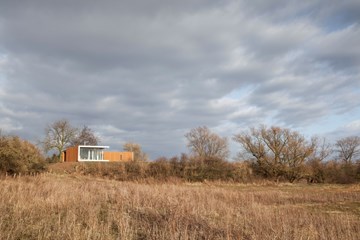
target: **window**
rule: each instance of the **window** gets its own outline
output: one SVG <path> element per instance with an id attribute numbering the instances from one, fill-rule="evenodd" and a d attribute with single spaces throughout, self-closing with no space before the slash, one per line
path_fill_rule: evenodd
<path id="1" fill-rule="evenodd" d="M 88 148 L 80 147 L 80 160 L 103 160 L 103 151 L 102 149 L 92 148 Z"/>

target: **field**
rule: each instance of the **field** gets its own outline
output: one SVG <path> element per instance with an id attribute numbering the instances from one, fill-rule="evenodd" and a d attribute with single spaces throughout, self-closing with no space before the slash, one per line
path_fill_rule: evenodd
<path id="1" fill-rule="evenodd" d="M 239 184 L 217 183 L 183 183 L 174 181 L 166 183 L 146 182 L 122 182 L 82 176 L 52 174 L 48 173 L 33 177 L 3 177 L 0 181 L 0 239 L 360 239 L 360 185 L 318 185 L 296 184 Z"/>

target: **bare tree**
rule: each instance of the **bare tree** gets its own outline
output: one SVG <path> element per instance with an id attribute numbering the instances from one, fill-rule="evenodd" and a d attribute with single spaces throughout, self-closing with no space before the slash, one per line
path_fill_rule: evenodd
<path id="1" fill-rule="evenodd" d="M 84 125 L 81 131 L 77 132 L 76 136 L 74 138 L 71 142 L 71 146 L 82 145 L 98 145 L 100 141 L 99 139 L 92 130 L 92 129 L 85 125 Z"/>
<path id="2" fill-rule="evenodd" d="M 306 177 L 308 182 L 311 183 L 318 182 L 318 183 L 326 181 L 325 180 L 325 164 L 324 160 L 329 158 L 333 152 L 332 146 L 325 138 L 313 137 L 312 140 L 315 146 L 313 154 L 308 158 L 310 159 L 306 162 L 307 168 L 307 172 Z"/>
<path id="3" fill-rule="evenodd" d="M 326 138 L 313 137 L 312 139 L 312 143 L 313 141 L 315 147 L 312 156 L 310 157 L 310 161 L 314 161 L 321 162 L 326 159 L 333 153 L 332 144 L 329 143 L 326 139 Z"/>
<path id="4" fill-rule="evenodd" d="M 356 136 L 351 136 L 340 139 L 336 142 L 335 146 L 338 153 L 338 158 L 345 162 L 346 163 L 351 164 L 353 160 L 358 160 L 356 159 L 360 154 L 360 137 Z"/>
<path id="5" fill-rule="evenodd" d="M 246 131 L 236 135 L 232 138 L 241 145 L 244 151 L 250 159 L 252 159 L 257 170 L 266 177 L 274 178 L 278 179 L 282 177 L 292 182 L 302 177 L 304 170 L 304 162 L 313 154 L 316 145 L 314 141 L 307 142 L 304 137 L 297 132 L 277 127 L 272 127 L 268 128 L 265 126 L 261 126 L 258 128 L 250 128 L 250 131 Z"/>
<path id="6" fill-rule="evenodd" d="M 134 154 L 134 161 L 147 161 L 148 159 L 148 158 L 147 154 L 143 152 L 140 144 L 131 142 L 128 142 L 123 145 L 123 150 L 126 151 L 133 152 Z"/>
<path id="7" fill-rule="evenodd" d="M 62 120 L 56 121 L 53 123 L 47 126 L 45 130 L 45 138 L 43 142 L 44 150 L 47 152 L 54 149 L 56 150 L 59 158 L 59 161 L 61 161 L 61 154 L 63 150 L 67 147 L 71 145 L 71 143 L 74 139 L 75 138 L 77 133 L 77 129 L 71 126 L 71 125 L 68 120 L 64 119 Z"/>
<path id="8" fill-rule="evenodd" d="M 216 134 L 211 132 L 208 127 L 204 126 L 198 127 L 190 130 L 185 136 L 188 141 L 187 145 L 193 154 L 202 159 L 209 158 L 213 158 L 226 159 L 229 155 L 229 151 L 227 138 L 223 138 Z"/>

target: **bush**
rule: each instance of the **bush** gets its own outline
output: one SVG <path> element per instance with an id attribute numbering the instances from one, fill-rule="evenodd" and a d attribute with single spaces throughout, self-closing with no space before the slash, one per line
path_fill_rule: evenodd
<path id="1" fill-rule="evenodd" d="M 145 172 L 144 168 L 146 167 L 143 165 L 147 163 L 145 162 L 130 161 L 125 163 L 125 170 L 127 178 L 127 180 L 139 180 L 143 178 L 144 178 L 144 172 Z"/>
<path id="2" fill-rule="evenodd" d="M 315 161 L 311 161 L 307 163 L 307 173 L 306 177 L 309 183 L 329 183 L 348 184 L 355 183 L 360 180 L 360 172 L 359 163 L 349 163 L 341 162 L 334 160 L 325 162 Z"/>
<path id="3" fill-rule="evenodd" d="M 234 164 L 232 164 L 219 158 L 208 158 L 204 160 L 204 173 L 203 175 L 204 179 L 209 180 L 233 180 L 235 171 Z"/>
<path id="4" fill-rule="evenodd" d="M 45 161 L 48 163 L 55 163 L 60 162 L 59 160 L 59 156 L 54 153 L 55 154 L 53 154 L 50 156 L 46 157 Z"/>
<path id="5" fill-rule="evenodd" d="M 332 165 L 328 168 L 330 169 L 332 174 L 329 176 L 330 180 L 330 181 L 327 182 L 333 183 L 348 184 L 355 183 L 356 181 L 356 165 L 351 163 L 340 163 Z"/>
<path id="6" fill-rule="evenodd" d="M 166 171 L 171 175 L 175 177 L 182 178 L 188 181 L 200 181 L 211 180 L 234 181 L 249 181 L 250 177 L 252 173 L 247 165 L 238 163 L 233 163 L 214 157 L 201 158 L 193 157 L 189 157 L 183 154 L 180 159 L 176 157 L 173 158 L 168 161 L 162 160 L 162 167 L 166 166 Z"/>
<path id="7" fill-rule="evenodd" d="M 163 157 L 164 158 L 160 158 L 153 162 L 148 163 L 148 165 L 145 173 L 147 177 L 151 177 L 162 180 L 165 180 L 169 178 L 172 172 L 171 170 L 172 167 L 170 163 L 167 159 Z"/>
<path id="8" fill-rule="evenodd" d="M 4 173 L 13 174 L 22 174 L 37 173 L 45 170 L 45 160 L 39 149 L 28 141 L 23 140 L 16 136 L 0 136 L 0 172 Z"/>

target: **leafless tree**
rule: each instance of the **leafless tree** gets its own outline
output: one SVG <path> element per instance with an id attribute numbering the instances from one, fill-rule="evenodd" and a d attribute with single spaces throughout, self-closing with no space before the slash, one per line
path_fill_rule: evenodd
<path id="1" fill-rule="evenodd" d="M 325 138 L 313 137 L 312 140 L 315 146 L 313 154 L 309 157 L 309 159 L 306 164 L 307 170 L 306 178 L 309 183 L 313 183 L 315 182 L 320 183 L 325 181 L 325 166 L 326 162 L 324 162 L 324 160 L 329 158 L 333 152 L 332 146 Z"/>
<path id="2" fill-rule="evenodd" d="M 82 130 L 78 132 L 77 133 L 73 140 L 72 139 L 71 144 L 72 146 L 81 145 L 98 145 L 100 141 L 99 139 L 92 130 L 92 129 L 85 125 L 86 126 L 83 126 Z"/>
<path id="3" fill-rule="evenodd" d="M 250 131 L 245 131 L 234 136 L 234 141 L 238 142 L 249 158 L 253 160 L 258 171 L 265 176 L 278 179 L 282 177 L 292 182 L 302 177 L 304 169 L 304 162 L 314 153 L 316 144 L 314 141 L 309 142 L 301 135 L 298 132 L 278 127 L 272 127 L 268 128 L 265 126 L 261 126 L 258 128 L 250 128 Z"/>
<path id="4" fill-rule="evenodd" d="M 332 144 L 329 143 L 326 139 L 326 138 L 313 137 L 312 140 L 312 141 L 314 144 L 314 151 L 310 159 L 312 161 L 322 162 L 324 160 L 329 158 L 329 156 L 331 156 L 333 152 Z"/>
<path id="5" fill-rule="evenodd" d="M 131 142 L 128 142 L 123 145 L 123 150 L 126 151 L 133 152 L 134 154 L 134 161 L 147 161 L 148 159 L 148 158 L 147 154 L 143 152 L 140 144 Z"/>
<path id="6" fill-rule="evenodd" d="M 71 125 L 68 120 L 64 119 L 63 120 L 59 120 L 47 126 L 45 130 L 45 138 L 43 142 L 43 146 L 45 151 L 48 152 L 51 150 L 55 149 L 57 152 L 59 158 L 59 162 L 61 159 L 61 154 L 63 150 L 67 147 L 71 145 L 71 143 L 74 139 L 75 138 L 77 133 L 77 129 L 72 126 Z"/>
<path id="7" fill-rule="evenodd" d="M 360 154 L 360 137 L 356 136 L 351 136 L 340 139 L 336 142 L 335 146 L 338 153 L 338 158 L 345 162 L 346 163 L 350 164 L 355 160 L 357 160 L 357 158 Z"/>
<path id="8" fill-rule="evenodd" d="M 201 126 L 203 127 L 198 127 L 190 130 L 185 136 L 188 141 L 187 145 L 193 154 L 201 159 L 210 158 L 217 158 L 225 160 L 229 155 L 228 141 L 227 138 L 223 138 L 216 134 L 211 132 L 209 128 L 205 126 Z"/>

